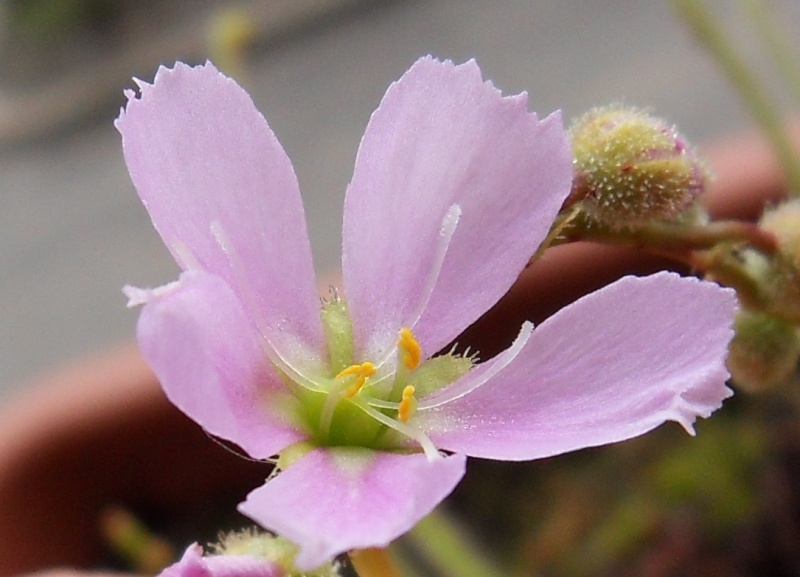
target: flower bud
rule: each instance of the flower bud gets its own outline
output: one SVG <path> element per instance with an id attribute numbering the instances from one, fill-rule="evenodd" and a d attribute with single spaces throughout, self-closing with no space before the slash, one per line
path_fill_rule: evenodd
<path id="1" fill-rule="evenodd" d="M 758 391 L 788 382 L 796 373 L 798 360 L 800 356 L 800 341 L 796 326 L 766 314 L 743 309 L 738 314 L 734 323 L 735 335 L 730 345 L 727 364 L 734 382 L 746 390 Z"/>
<path id="2" fill-rule="evenodd" d="M 223 536 L 218 544 L 212 547 L 214 555 L 219 559 L 225 558 L 232 559 L 257 559 L 273 565 L 277 570 L 275 577 L 339 577 L 336 562 L 328 562 L 311 571 L 302 571 L 296 568 L 294 562 L 300 547 L 285 539 L 262 531 L 252 529 L 236 532 Z M 256 575 L 245 577 L 273 577 L 269 574 Z M 212 574 L 208 577 L 217 577 Z M 223 575 L 218 577 L 230 577 Z"/>
<path id="3" fill-rule="evenodd" d="M 214 554 L 206 555 L 201 547 L 196 543 L 189 546 L 180 560 L 162 571 L 157 577 L 288 577 L 281 566 L 273 561 L 254 555 L 236 555 Z"/>
<path id="4" fill-rule="evenodd" d="M 779 251 L 796 269 L 800 269 L 800 199 L 794 199 L 785 202 L 772 209 L 765 212 L 760 221 L 761 228 L 773 234 L 776 238 Z"/>
<path id="5" fill-rule="evenodd" d="M 775 302 L 783 317 L 789 320 L 800 322 L 800 198 L 783 203 L 764 213 L 759 224 L 761 228 L 775 236 L 778 248 L 777 253 L 773 255 L 767 268 L 759 275 L 770 296 Z"/>
<path id="6" fill-rule="evenodd" d="M 613 106 L 593 109 L 575 122 L 569 131 L 574 158 L 574 180 L 569 202 L 581 202 L 581 209 L 591 224 L 614 228 L 620 228 L 652 220 L 672 220 L 687 216 L 705 185 L 707 174 L 702 164 L 683 138 L 668 124 L 637 109 Z"/>

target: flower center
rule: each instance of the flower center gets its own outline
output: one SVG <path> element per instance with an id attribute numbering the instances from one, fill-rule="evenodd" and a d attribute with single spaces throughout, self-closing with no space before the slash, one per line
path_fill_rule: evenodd
<path id="1" fill-rule="evenodd" d="M 354 344 L 352 324 L 344 300 L 332 289 L 332 298 L 323 305 L 321 313 L 328 350 L 330 374 L 320 374 L 291 362 L 274 349 L 260 326 L 265 354 L 298 402 L 296 414 L 305 425 L 310 437 L 298 450 L 305 451 L 308 446 L 351 446 L 385 450 L 414 451 L 423 450 L 430 460 L 439 455 L 427 434 L 413 425 L 413 416 L 417 406 L 417 398 L 449 385 L 472 368 L 476 357 L 450 353 L 424 360 L 421 347 L 410 328 L 400 328 L 397 343 L 397 360 L 393 363 L 391 353 L 384 355 L 376 364 L 369 360 L 354 361 Z M 431 294 L 460 215 L 460 207 L 452 205 L 443 219 L 435 260 L 424 295 L 412 317 L 412 324 L 419 319 Z M 243 298 L 253 311 L 258 309 L 240 260 L 228 236 L 219 223 L 215 220 L 211 225 L 211 231 L 217 243 L 229 258 L 232 269 L 244 290 Z"/>
<path id="2" fill-rule="evenodd" d="M 432 459 L 439 454 L 425 433 L 415 426 L 413 420 L 419 394 L 429 393 L 451 383 L 470 369 L 474 358 L 448 354 L 424 360 L 422 348 L 410 328 L 403 328 L 398 332 L 396 348 L 381 359 L 354 359 L 353 330 L 344 300 L 333 292 L 333 299 L 323 304 L 322 317 L 328 346 L 331 374 L 312 379 L 313 388 L 287 382 L 299 400 L 300 416 L 308 429 L 312 443 L 318 446 L 357 446 L 380 450 L 423 451 Z"/>

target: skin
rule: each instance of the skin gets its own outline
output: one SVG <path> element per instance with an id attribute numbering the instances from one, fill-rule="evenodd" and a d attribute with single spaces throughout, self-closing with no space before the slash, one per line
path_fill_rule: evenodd
<path id="1" fill-rule="evenodd" d="M 97 528 L 98 513 L 106 506 L 124 504 L 136 511 L 158 512 L 167 517 L 192 518 L 211 502 L 224 502 L 230 511 L 252 487 L 262 483 L 269 469 L 262 464 L 246 461 L 222 449 L 168 402 L 132 344 L 42 376 L 25 394 L 0 409 L 0 550 L 0 577 L 26 573 L 49 567 L 93 567 L 102 561 L 103 547 Z M 635 250 L 597 245 L 578 244 L 554 248 L 524 272 L 508 294 L 458 340 L 490 357 L 513 341 L 523 320 L 539 322 L 574 299 L 629 273 L 644 274 L 671 267 L 669 262 Z M 780 171 L 766 143 L 749 135 L 703 151 L 717 177 L 703 201 L 716 218 L 755 219 L 766 202 L 778 200 L 785 190 Z M 49 570 L 47 577 L 74 577 L 86 574 L 72 570 Z"/>

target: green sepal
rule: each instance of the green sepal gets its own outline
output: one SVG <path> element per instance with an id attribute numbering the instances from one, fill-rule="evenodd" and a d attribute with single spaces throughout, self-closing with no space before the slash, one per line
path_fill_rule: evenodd
<path id="1" fill-rule="evenodd" d="M 452 383 L 465 374 L 474 366 L 471 358 L 452 354 L 445 354 L 427 360 L 414 371 L 411 381 L 415 388 L 415 397 L 420 398 Z"/>

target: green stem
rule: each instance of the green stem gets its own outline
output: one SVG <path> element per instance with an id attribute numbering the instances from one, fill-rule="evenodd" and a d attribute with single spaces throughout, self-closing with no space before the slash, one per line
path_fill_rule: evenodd
<path id="1" fill-rule="evenodd" d="M 770 141 L 784 170 L 790 190 L 795 194 L 800 194 L 800 162 L 794 152 L 791 142 L 783 129 L 782 119 L 763 87 L 744 61 L 736 52 L 702 0 L 673 0 L 674 4 L 687 24 L 716 60 L 736 89 Z"/>
<path id="2" fill-rule="evenodd" d="M 175 557 L 175 551 L 167 542 L 155 534 L 127 509 L 113 506 L 102 511 L 100 515 L 100 527 L 101 535 L 112 550 L 130 565 L 134 572 L 145 574 L 154 574 L 159 572 L 173 561 Z"/>
<path id="3" fill-rule="evenodd" d="M 573 220 L 580 216 L 580 207 L 577 203 L 567 208 L 563 208 L 557 216 L 546 237 L 539 246 L 536 252 L 529 261 L 529 265 L 536 261 L 544 252 L 547 248 L 561 244 L 563 237 L 563 233 L 568 230 Z"/>
<path id="4" fill-rule="evenodd" d="M 800 67 L 797 60 L 800 55 L 796 54 L 787 39 L 785 28 L 781 29 L 780 24 L 774 17 L 770 5 L 762 0 L 738 0 L 751 19 L 768 53 L 775 63 L 778 69 L 783 76 L 792 97 L 795 101 L 795 106 L 800 106 Z"/>
<path id="5" fill-rule="evenodd" d="M 452 519 L 439 508 L 420 521 L 407 537 L 413 545 L 438 572 L 449 577 L 506 577 L 507 573 L 499 568 L 484 555 L 480 551 L 453 519 Z"/>
<path id="6" fill-rule="evenodd" d="M 647 222 L 639 225 L 618 229 L 613 229 L 594 224 L 570 231 L 572 240 L 588 240 L 619 244 L 626 244 L 648 249 L 663 250 L 708 250 L 722 243 L 727 243 L 748 245 L 765 254 L 773 254 L 777 249 L 777 242 L 774 236 L 751 223 L 736 221 L 717 221 L 699 225 L 665 222 Z"/>

